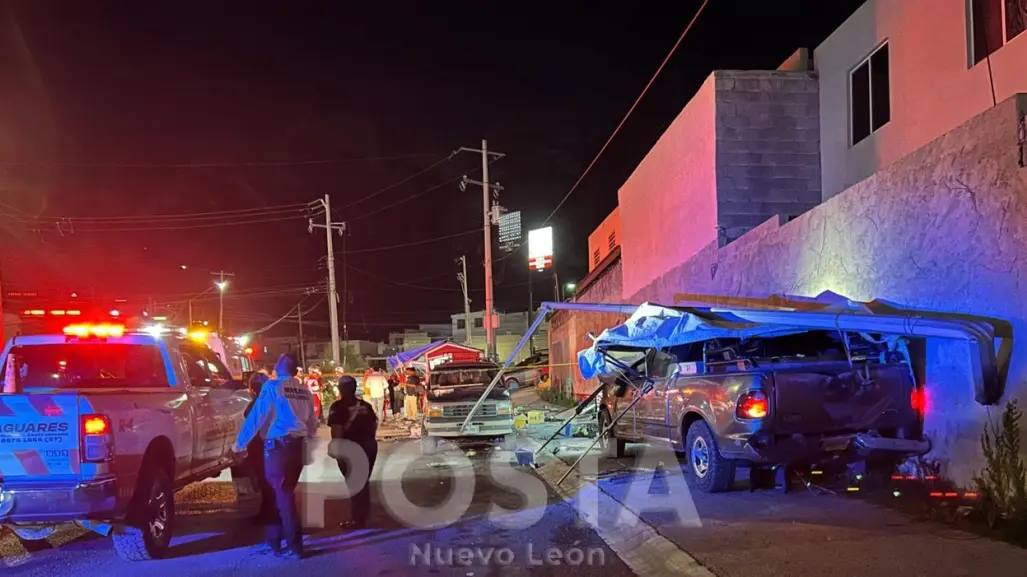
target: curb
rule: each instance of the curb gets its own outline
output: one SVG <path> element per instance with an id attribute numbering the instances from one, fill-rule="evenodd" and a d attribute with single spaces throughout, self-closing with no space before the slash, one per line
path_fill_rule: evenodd
<path id="1" fill-rule="evenodd" d="M 578 507 L 574 507 L 575 513 L 587 522 L 628 567 L 638 575 L 649 577 L 716 577 L 716 575 L 672 542 L 657 532 L 655 528 L 646 522 L 596 483 L 586 480 L 574 470 L 569 474 L 562 485 L 555 484 L 571 467 L 557 457 L 547 454 L 534 456 L 539 466 L 535 471 L 563 500 L 570 501 L 587 485 L 594 487 L 598 497 L 598 507 L 600 511 L 617 511 L 617 518 L 628 520 L 626 524 L 616 523 L 606 526 L 598 522 L 589 522 Z M 526 442 L 535 452 L 542 444 L 531 437 L 525 437 Z"/>

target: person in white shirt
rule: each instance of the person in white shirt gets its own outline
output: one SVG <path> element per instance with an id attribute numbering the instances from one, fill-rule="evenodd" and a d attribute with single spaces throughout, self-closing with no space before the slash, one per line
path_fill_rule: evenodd
<path id="1" fill-rule="evenodd" d="M 370 403 L 378 420 L 380 421 L 384 420 L 384 401 L 388 388 L 388 383 L 387 378 L 380 372 L 375 370 L 368 376 L 366 387 L 369 393 Z"/>

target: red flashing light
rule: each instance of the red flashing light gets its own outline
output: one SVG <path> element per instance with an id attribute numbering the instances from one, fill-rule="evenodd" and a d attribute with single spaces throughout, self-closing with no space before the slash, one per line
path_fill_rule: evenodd
<path id="1" fill-rule="evenodd" d="M 254 351 L 252 347 L 246 347 L 244 350 L 244 354 L 248 356 L 250 356 L 252 355 Z"/>
<path id="2" fill-rule="evenodd" d="M 738 400 L 736 413 L 739 418 L 748 419 L 758 419 L 766 417 L 769 413 L 769 403 L 766 395 L 762 391 L 756 390 L 744 394 Z"/>
<path id="3" fill-rule="evenodd" d="M 83 435 L 105 435 L 111 433 L 111 427 L 109 418 L 103 415 L 84 415 L 81 420 L 81 427 Z"/>
<path id="4" fill-rule="evenodd" d="M 117 338 L 123 336 L 125 328 L 123 325 L 105 324 L 77 324 L 64 327 L 63 331 L 64 335 L 81 338 L 94 337 L 103 338 L 112 337 Z"/>

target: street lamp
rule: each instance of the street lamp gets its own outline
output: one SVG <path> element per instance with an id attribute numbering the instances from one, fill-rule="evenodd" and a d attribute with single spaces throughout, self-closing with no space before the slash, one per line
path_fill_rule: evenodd
<path id="1" fill-rule="evenodd" d="M 572 283 L 567 283 L 563 286 L 563 290 L 561 292 L 561 300 L 566 300 L 566 295 L 573 295 L 576 287 L 576 283 L 570 282 Z"/>

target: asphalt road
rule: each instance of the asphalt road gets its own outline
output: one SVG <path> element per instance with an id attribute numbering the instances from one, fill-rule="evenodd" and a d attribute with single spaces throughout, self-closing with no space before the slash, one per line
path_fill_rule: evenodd
<path id="1" fill-rule="evenodd" d="M 209 482 L 192 485 L 178 495 L 179 510 L 174 544 L 168 559 L 138 564 L 120 561 L 108 540 L 76 528 L 66 529 L 53 540 L 60 546 L 27 553 L 8 533 L 2 540 L 3 576 L 16 577 L 83 575 L 145 574 L 149 577 L 176 576 L 285 575 L 299 571 L 323 575 L 353 574 L 365 577 L 391 575 L 521 575 L 592 575 L 600 571 L 607 577 L 634 574 L 593 531 L 577 522 L 574 510 L 539 482 L 546 494 L 540 520 L 526 529 L 501 526 L 515 515 L 499 515 L 500 522 L 486 518 L 493 503 L 510 510 L 523 509 L 527 501 L 515 490 L 497 486 L 489 471 L 513 460 L 512 452 L 480 449 L 468 457 L 461 450 L 422 458 L 417 441 L 385 443 L 371 482 L 375 484 L 372 528 L 360 531 L 339 530 L 338 523 L 348 518 L 347 501 L 329 496 L 323 514 L 322 528 L 309 529 L 306 539 L 308 559 L 292 562 L 256 554 L 255 545 L 261 541 L 261 531 L 246 520 L 246 512 L 236 506 L 233 487 L 225 482 Z M 440 516 L 433 528 L 411 528 L 382 504 L 383 494 L 399 485 L 411 503 L 424 507 L 441 504 L 450 496 L 472 494 L 468 508 Z M 328 480 L 341 478 L 330 466 L 305 476 L 307 494 L 324 493 Z M 413 516 L 418 523 L 431 517 L 414 511 Z M 469 477 L 475 482 L 470 492 L 464 484 Z"/>

